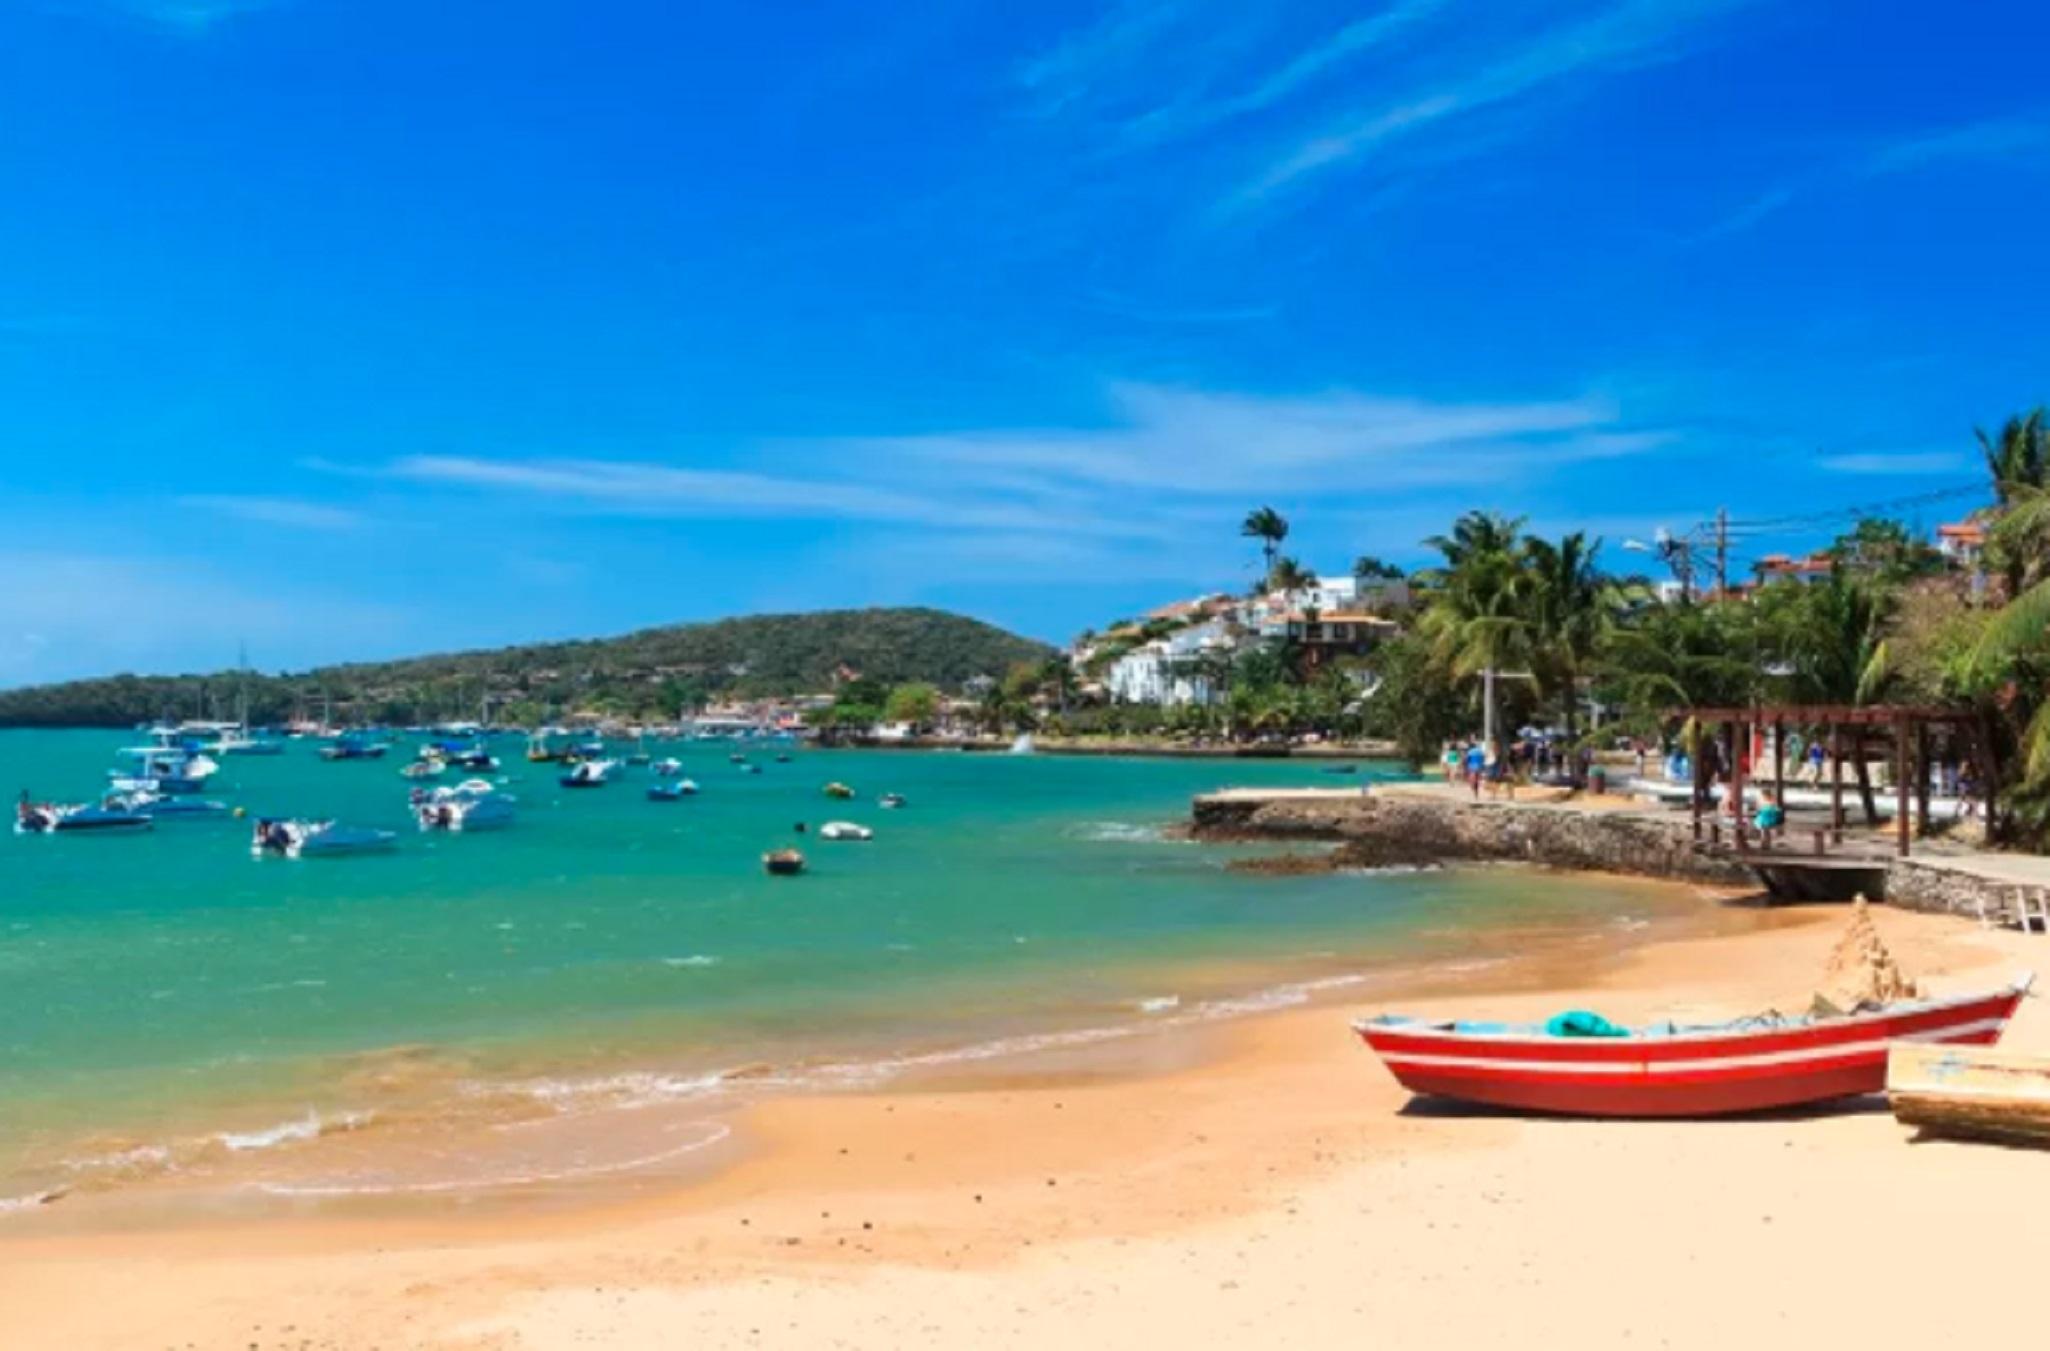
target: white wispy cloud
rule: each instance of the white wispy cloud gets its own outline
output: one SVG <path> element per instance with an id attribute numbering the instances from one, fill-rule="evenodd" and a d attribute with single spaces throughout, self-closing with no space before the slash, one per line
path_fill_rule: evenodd
<path id="1" fill-rule="evenodd" d="M 181 507 L 209 512 L 249 522 L 298 529 L 329 531 L 353 530 L 365 524 L 367 519 L 357 511 L 331 505 L 284 497 L 211 494 L 182 495 L 177 501 Z"/>
<path id="2" fill-rule="evenodd" d="M 1876 175 L 1910 172 L 1933 164 L 1950 161 L 2031 159 L 2050 166 L 2050 116 L 2039 115 L 1990 119 L 1907 137 L 1874 150 L 1864 163 L 1865 172 Z"/>
<path id="3" fill-rule="evenodd" d="M 1308 397 L 1276 397 L 1127 383 L 1110 388 L 1116 422 L 1104 428 L 973 431 L 871 441 L 869 446 L 944 462 L 955 475 L 1029 469 L 1061 481 L 1176 495 L 1311 491 L 1367 493 L 1392 487 L 1477 482 L 1523 469 L 1639 453 L 1665 441 L 1664 431 L 1623 427 L 1615 410 L 1596 400 L 1511 404 L 1448 404 L 1343 391 Z"/>
<path id="4" fill-rule="evenodd" d="M 2050 114 L 2029 114 L 1988 119 L 1906 135 L 1847 156 L 1841 156 L 1793 180 L 1763 192 L 1694 238 L 1699 242 L 1746 231 L 1788 208 L 1803 195 L 1869 180 L 1891 178 L 1950 163 L 2036 163 L 2050 168 Z"/>
<path id="5" fill-rule="evenodd" d="M 1055 114 L 1085 97 L 1103 81 L 1121 77 L 1144 62 L 1155 43 L 1185 20 L 1190 7 L 1186 0 L 1119 0 L 1094 22 L 1066 34 L 1054 47 L 1027 60 L 1017 71 L 1017 81 L 1032 96 L 1041 114 Z"/>
<path id="6" fill-rule="evenodd" d="M 56 0 L 67 9 L 141 22 L 167 31 L 194 36 L 207 34 L 237 19 L 286 4 L 292 0 Z"/>
<path id="7" fill-rule="evenodd" d="M 1923 476 L 1946 473 L 1966 474 L 1974 472 L 1974 467 L 1968 458 L 1951 451 L 1841 453 L 1819 457 L 1817 467 L 1832 473 L 1865 476 Z"/>
<path id="8" fill-rule="evenodd" d="M 1398 0 L 1381 11 L 1351 22 L 1305 47 L 1274 69 L 1254 76 L 1251 84 L 1237 94 L 1206 100 L 1194 97 L 1178 98 L 1136 117 L 1123 128 L 1124 148 L 1130 149 L 1183 137 L 1273 108 L 1350 62 L 1404 35 L 1445 9 L 1446 0 Z"/>
<path id="9" fill-rule="evenodd" d="M 1126 382 L 1107 386 L 1105 418 L 1098 425 L 978 428 L 911 435 L 819 438 L 760 447 L 787 468 L 779 473 L 589 458 L 506 459 L 475 455 L 412 455 L 371 472 L 417 484 L 525 495 L 569 511 L 735 519 L 795 518 L 917 526 L 936 531 L 978 531 L 1011 538 L 1100 539 L 1124 546 L 1171 539 L 1248 494 L 1314 494 L 1331 502 L 1439 486 L 1512 483 L 1581 463 L 1641 455 L 1672 443 L 1674 432 L 1631 424 L 1601 399 L 1451 403 L 1341 391 L 1305 396 L 1261 395 Z"/>
<path id="10" fill-rule="evenodd" d="M 1383 146 L 1418 133 L 1436 123 L 1513 102 L 1551 87 L 1682 55 L 1687 49 L 1681 40 L 1704 21 L 1745 4 L 1749 0 L 1623 0 L 1592 16 L 1548 31 L 1515 50 L 1482 61 L 1464 73 L 1400 99 L 1355 112 L 1294 145 L 1221 203 L 1225 215 L 1241 212 L 1285 190 L 1300 187 L 1323 172 L 1357 162 Z"/>

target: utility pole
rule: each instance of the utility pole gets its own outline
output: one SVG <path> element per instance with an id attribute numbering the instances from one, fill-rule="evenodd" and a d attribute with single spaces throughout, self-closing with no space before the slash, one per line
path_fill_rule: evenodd
<path id="1" fill-rule="evenodd" d="M 1726 507 L 1719 507 L 1716 518 L 1716 552 L 1717 596 L 1719 600 L 1727 598 L 1728 516 Z"/>

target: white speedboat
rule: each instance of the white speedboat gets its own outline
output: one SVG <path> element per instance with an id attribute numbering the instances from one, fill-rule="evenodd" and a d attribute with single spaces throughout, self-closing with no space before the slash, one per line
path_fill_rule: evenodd
<path id="1" fill-rule="evenodd" d="M 827 822 L 820 827 L 817 833 L 820 839 L 836 841 L 867 841 L 872 839 L 874 833 L 871 828 L 855 823 L 844 821 Z"/>
<path id="2" fill-rule="evenodd" d="M 415 793 L 413 803 L 419 828 L 424 831 L 472 832 L 503 828 L 512 824 L 515 815 L 514 798 L 496 791 L 482 780 L 471 780 L 455 788 L 439 788 L 429 793 Z"/>
<path id="3" fill-rule="evenodd" d="M 111 801 L 103 804 L 34 804 L 25 798 L 18 804 L 15 831 L 20 834 L 45 834 L 79 832 L 114 832 L 150 829 L 154 822 L 150 816 Z"/>
<path id="4" fill-rule="evenodd" d="M 213 818 L 229 814 L 228 804 L 218 800 L 186 796 L 175 796 L 143 790 L 110 793 L 101 806 L 148 816 L 154 820 L 173 819 Z"/>
<path id="5" fill-rule="evenodd" d="M 345 826 L 333 821 L 262 819 L 256 823 L 251 849 L 253 857 L 313 858 L 388 851 L 396 846 L 396 834 L 390 831 Z"/>
<path id="6" fill-rule="evenodd" d="M 604 759 L 578 760 L 559 780 L 561 786 L 567 788 L 592 788 L 603 786 L 619 762 Z"/>
<path id="7" fill-rule="evenodd" d="M 677 778 L 681 776 L 683 768 L 681 761 L 672 757 L 663 759 L 654 763 L 651 767 L 652 774 L 658 778 L 668 780 Z"/>

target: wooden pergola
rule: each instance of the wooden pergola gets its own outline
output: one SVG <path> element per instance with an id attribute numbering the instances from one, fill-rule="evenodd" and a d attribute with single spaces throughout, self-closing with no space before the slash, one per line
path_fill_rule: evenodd
<path id="1" fill-rule="evenodd" d="M 1741 823 L 1743 795 L 1748 776 L 1743 751 L 1755 730 L 1772 729 L 1772 779 L 1779 802 L 1785 803 L 1785 733 L 1788 726 L 1824 729 L 1831 768 L 1831 837 L 1835 844 L 1843 843 L 1843 762 L 1848 738 L 1850 752 L 1863 757 L 1868 738 L 1891 732 L 1896 810 L 1897 853 L 1904 858 L 1911 852 L 1911 824 L 1925 835 L 1929 826 L 1930 784 L 1930 728 L 1943 727 L 1970 752 L 1978 781 L 1983 787 L 1988 822 L 1994 820 L 1994 777 L 1973 713 L 1954 709 L 1891 705 L 1759 705 L 1741 708 L 1704 707 L 1667 709 L 1667 717 L 1691 718 L 1704 727 L 1720 726 L 1731 750 L 1731 798 L 1737 805 L 1739 825 L 1734 838 L 1738 851 L 1746 849 L 1746 835 Z M 1695 834 L 1700 837 L 1705 796 L 1702 761 L 1695 753 L 1695 791 L 1691 796 Z"/>

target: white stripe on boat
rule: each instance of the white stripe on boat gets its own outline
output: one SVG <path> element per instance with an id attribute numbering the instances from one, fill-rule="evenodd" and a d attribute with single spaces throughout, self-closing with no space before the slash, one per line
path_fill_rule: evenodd
<path id="1" fill-rule="evenodd" d="M 1891 1040 L 1946 1042 L 2001 1029 L 2009 1019 L 1998 1017 L 1969 1023 L 1871 1040 L 1734 1056 L 1624 1061 L 1529 1060 L 1422 1054 L 1376 1048 L 1390 1068 L 1465 1068 L 1562 1074 L 1594 1074 L 1649 1075 L 1759 1067 L 1882 1053 Z"/>

